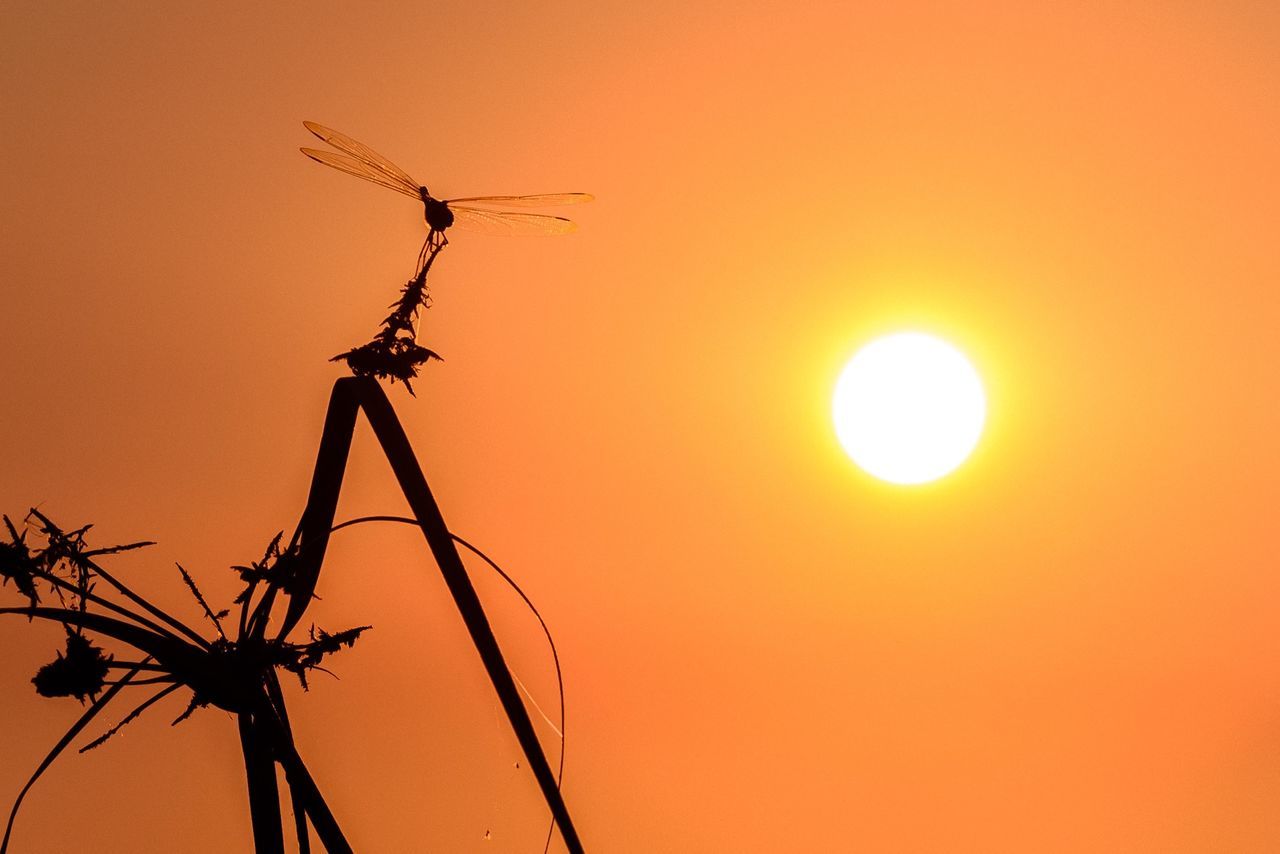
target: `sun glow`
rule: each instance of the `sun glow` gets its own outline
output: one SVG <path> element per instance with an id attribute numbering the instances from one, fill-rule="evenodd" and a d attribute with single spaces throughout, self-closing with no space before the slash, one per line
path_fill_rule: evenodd
<path id="1" fill-rule="evenodd" d="M 848 363 L 837 380 L 833 400 L 833 417 L 840 444 L 859 467 L 879 479 L 905 485 L 930 482 L 950 473 L 968 457 L 978 442 L 985 422 L 986 398 L 979 376 L 964 355 L 944 341 L 922 333 L 906 332 L 882 337 L 864 346 Z"/>

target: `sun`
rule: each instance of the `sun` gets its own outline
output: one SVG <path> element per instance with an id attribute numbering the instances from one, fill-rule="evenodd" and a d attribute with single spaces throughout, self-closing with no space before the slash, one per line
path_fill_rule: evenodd
<path id="1" fill-rule="evenodd" d="M 871 475 L 891 483 L 907 485 L 933 481 L 955 470 L 971 453 L 981 436 L 986 416 L 986 395 L 976 370 L 959 350 L 936 337 L 918 332 L 901 332 L 878 338 L 861 348 L 844 368 L 836 384 L 833 399 L 833 419 L 838 440 L 856 464 Z"/>

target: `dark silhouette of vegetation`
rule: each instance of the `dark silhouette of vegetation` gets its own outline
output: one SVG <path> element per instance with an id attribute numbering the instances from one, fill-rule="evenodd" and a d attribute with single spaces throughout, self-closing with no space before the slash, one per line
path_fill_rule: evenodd
<path id="1" fill-rule="evenodd" d="M 0 608 L 0 612 L 60 623 L 66 632 L 66 650 L 39 670 L 33 680 L 38 694 L 49 697 L 74 697 L 91 705 L 28 782 L 11 813 L 0 850 L 6 852 L 21 799 L 58 754 L 125 686 L 164 685 L 102 736 L 86 745 L 81 752 L 96 748 L 162 698 L 183 687 L 191 691 L 189 707 L 173 724 L 179 723 L 199 708 L 213 705 L 237 715 L 255 738 L 255 752 L 293 769 L 293 777 L 303 783 L 298 806 L 311 817 L 328 851 L 349 850 L 315 787 L 306 785 L 306 772 L 286 731 L 283 702 L 278 699 L 277 669 L 291 671 L 306 687 L 308 671 L 321 668 L 325 658 L 354 643 L 367 626 L 330 634 L 313 626 L 310 641 L 299 643 L 267 634 L 267 615 L 274 600 L 296 588 L 291 570 L 298 553 L 296 543 L 281 551 L 277 535 L 263 561 L 253 564 L 259 573 L 242 573 L 246 590 L 236 599 L 241 608 L 240 629 L 234 638 L 227 638 L 220 621 L 231 611 L 212 612 L 189 573 L 178 567 L 185 581 L 219 635 L 211 641 L 135 593 L 100 566 L 100 557 L 138 548 L 151 543 L 91 549 L 85 539 L 90 525 L 67 532 L 38 510 L 32 508 L 21 531 L 5 516 L 8 540 L 0 545 L 0 577 L 14 581 L 29 603 L 26 607 Z M 138 653 L 141 660 L 117 661 L 90 640 L 87 631 L 124 643 Z M 256 835 L 265 794 L 252 791 Z M 96 592 L 100 581 L 114 589 L 123 603 Z M 41 594 L 58 601 L 58 607 L 40 606 Z M 119 680 L 108 681 L 111 670 L 127 671 Z M 43 544 L 33 547 L 27 538 L 32 531 Z M 246 762 L 264 764 L 259 756 L 246 755 Z"/>
<path id="2" fill-rule="evenodd" d="M 384 320 L 380 332 L 368 343 L 333 357 L 330 361 L 345 361 L 355 376 L 368 376 L 402 382 L 412 396 L 413 392 L 410 380 L 417 377 L 419 367 L 432 359 L 441 359 L 439 355 L 417 343 L 417 337 L 420 313 L 429 306 L 430 300 L 426 284 L 426 277 L 436 257 L 448 242 L 442 232 L 431 231 L 420 255 L 418 273 L 402 288 L 400 298 L 391 305 L 392 311 Z"/>
<path id="3" fill-rule="evenodd" d="M 90 526 L 67 532 L 34 508 L 21 529 L 5 516 L 8 538 L 0 543 L 0 578 L 13 582 L 28 604 L 0 609 L 0 613 L 61 623 L 68 633 L 67 651 L 42 669 L 35 679 L 41 694 L 89 699 L 89 707 L 28 781 L 13 807 L 0 853 L 6 852 L 17 812 L 28 790 L 72 740 L 126 687 L 164 685 L 115 726 L 81 750 L 97 747 L 159 700 L 183 687 L 192 692 L 188 709 L 174 723 L 179 723 L 199 708 L 212 705 L 237 715 L 249 786 L 251 815 L 257 851 L 274 853 L 284 850 L 275 766 L 283 768 L 294 807 L 299 847 L 308 851 L 307 819 L 330 854 L 352 850 L 293 742 L 279 681 L 279 670 L 289 671 L 307 688 L 307 675 L 332 655 L 355 643 L 367 625 L 332 633 L 313 627 L 306 642 L 288 640 L 313 597 L 330 534 L 361 521 L 408 521 L 422 530 L 570 852 L 583 850 L 559 790 L 559 773 L 553 773 L 455 544 L 471 548 L 513 585 L 527 603 L 529 598 L 488 557 L 448 531 L 398 419 L 381 388 L 369 377 L 339 379 L 331 398 L 308 503 L 288 544 L 277 533 L 260 559 L 233 568 L 245 586 L 234 602 L 240 611 L 234 637 L 223 626 L 233 609 L 214 612 L 185 568 L 178 569 L 217 637 L 210 639 L 143 599 L 100 565 L 98 558 L 144 547 L 150 542 L 91 549 L 84 538 Z M 334 516 L 358 412 L 364 410 L 413 511 L 414 517 L 370 517 L 334 525 Z M 139 660 L 115 661 L 87 639 L 86 631 L 114 639 L 138 651 Z M 113 599 L 95 591 L 101 581 L 117 593 Z M 117 681 L 106 678 L 112 669 L 126 671 Z M 58 599 L 59 608 L 39 604 L 50 597 Z M 32 530 L 45 544 L 32 546 Z M 271 615 L 278 607 L 285 611 L 278 621 Z"/>
<path id="4" fill-rule="evenodd" d="M 331 534 L 352 525 L 371 522 L 409 523 L 421 529 L 552 814 L 545 848 L 557 826 L 571 854 L 584 851 L 559 789 L 564 759 L 564 696 L 559 657 L 545 621 L 515 581 L 487 556 L 448 530 L 403 429 L 377 379 L 403 382 L 410 394 L 420 366 L 439 356 L 416 342 L 421 312 L 430 304 L 425 278 L 447 241 L 444 231 L 453 225 L 502 233 L 555 234 L 573 230 L 567 218 L 485 209 L 492 205 L 530 206 L 590 201 L 588 194 L 477 197 L 439 201 L 397 167 L 358 142 L 314 123 L 305 125 L 338 151 L 302 150 L 313 159 L 410 196 L 422 202 L 428 231 L 415 272 L 372 341 L 339 355 L 355 376 L 338 380 L 333 387 L 306 506 L 291 537 L 275 534 L 259 559 L 232 568 L 244 586 L 229 608 L 215 611 L 181 563 L 176 568 L 209 625 L 209 638 L 137 594 L 103 566 L 101 559 L 153 545 L 150 541 L 91 549 L 86 537 L 92 526 L 64 529 L 33 507 L 18 526 L 6 515 L 0 538 L 0 582 L 11 583 L 26 605 L 0 608 L 0 614 L 61 624 L 66 634 L 65 648 L 31 680 L 42 697 L 73 697 L 87 707 L 33 773 L 14 801 L 0 846 L 0 854 L 7 854 L 20 806 L 33 785 L 70 744 L 125 690 L 153 686 L 150 694 L 104 732 L 80 748 L 81 753 L 98 748 L 164 698 L 183 689 L 191 693 L 187 707 L 171 724 L 177 725 L 202 708 L 215 706 L 236 716 L 245 766 L 254 843 L 258 854 L 284 854 L 284 827 L 280 810 L 277 767 L 282 770 L 292 806 L 298 850 L 309 854 L 312 831 L 330 854 L 353 850 L 294 744 L 280 681 L 281 671 L 291 673 L 307 691 L 311 671 L 322 670 L 330 657 L 356 644 L 369 625 L 330 632 L 312 625 L 304 641 L 291 640 L 314 596 Z M 560 690 L 560 764 L 553 773 L 520 695 L 521 685 L 509 669 L 456 546 L 471 550 L 512 586 L 537 617 L 550 644 Z M 363 410 L 411 508 L 413 517 L 374 516 L 333 523 L 358 414 Z M 107 637 L 133 652 L 120 661 L 93 641 Z"/>

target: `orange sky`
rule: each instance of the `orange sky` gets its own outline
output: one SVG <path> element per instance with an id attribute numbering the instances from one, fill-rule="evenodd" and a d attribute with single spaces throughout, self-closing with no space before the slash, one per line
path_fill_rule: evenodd
<path id="1" fill-rule="evenodd" d="M 838 4 L 625 3 L 300 5 L 8 4 L 0 32 L 0 78 L 9 126 L 0 141 L 0 344 L 7 404 L 0 416 L 0 509 L 13 515 L 36 503 L 63 523 L 97 522 L 101 543 L 150 538 L 161 544 L 110 566 L 194 623 L 199 617 L 171 564 L 180 559 L 220 601 L 236 591 L 228 565 L 252 558 L 302 510 L 337 353 L 368 338 L 411 269 L 423 232 L 411 201 L 307 161 L 305 118 L 365 140 L 443 196 L 583 190 L 597 194 L 574 237 L 541 240 L 457 234 L 434 268 L 423 342 L 443 355 L 409 395 L 390 392 L 451 527 L 501 561 L 538 603 L 560 641 L 569 705 L 568 803 L 590 852 L 1271 852 L 1280 848 L 1280 663 L 1273 523 L 1280 486 L 1276 222 L 1280 221 L 1280 12 L 1269 2 L 1068 4 L 970 2 Z M 376 627 L 293 704 L 301 747 L 358 851 L 533 852 L 541 849 L 544 811 L 475 654 L 415 531 L 377 528 L 336 538 L 313 615 L 326 628 Z M 211 708 L 170 730 L 186 698 L 174 697 L 99 752 L 60 759 L 23 808 L 16 852 L 247 851 L 250 830 L 234 721 Z M 842 456 L 828 422 L 828 394 L 842 362 L 871 335 L 906 327 L 934 331 L 967 351 L 988 383 L 989 431 L 969 464 L 937 485 L 909 490 L 872 482 Z M 0 802 L 6 802 L 77 713 L 74 702 L 39 699 L 27 681 L 58 643 L 58 630 L 0 623 Z M 551 707 L 555 686 L 537 625 L 479 565 L 476 580 L 516 673 Z M 385 464 L 362 428 L 338 517 L 405 510 Z"/>

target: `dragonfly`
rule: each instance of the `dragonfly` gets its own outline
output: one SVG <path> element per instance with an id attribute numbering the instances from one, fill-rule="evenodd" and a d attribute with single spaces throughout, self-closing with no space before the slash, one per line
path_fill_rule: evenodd
<path id="1" fill-rule="evenodd" d="M 332 151 L 304 147 L 299 150 L 308 157 L 323 164 L 418 200 L 423 204 L 425 221 L 429 230 L 428 245 L 445 244 L 444 231 L 455 225 L 464 229 L 501 234 L 532 235 L 552 235 L 573 232 L 577 227 L 571 220 L 558 216 L 502 210 L 503 207 L 537 207 L 576 204 L 590 201 L 595 197 L 586 193 L 476 196 L 437 200 L 429 190 L 396 165 L 367 146 L 339 132 L 310 121 L 304 121 L 305 128 L 336 150 Z"/>

